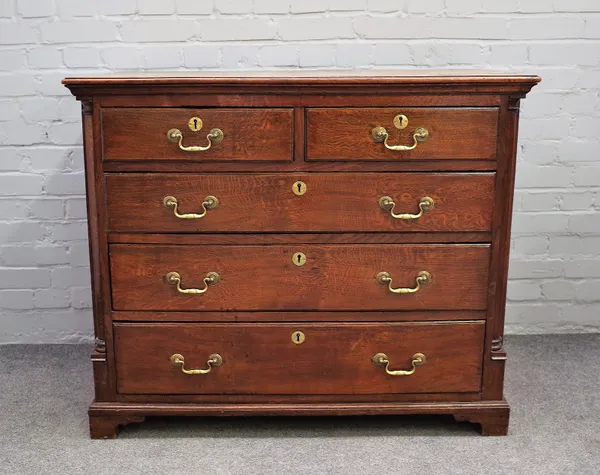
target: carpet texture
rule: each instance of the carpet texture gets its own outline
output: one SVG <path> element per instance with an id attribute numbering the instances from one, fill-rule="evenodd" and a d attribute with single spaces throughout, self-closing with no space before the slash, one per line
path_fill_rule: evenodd
<path id="1" fill-rule="evenodd" d="M 125 426 L 117 440 L 89 440 L 86 408 L 93 396 L 89 346 L 67 345 L 32 346 L 26 345 L 0 346 L 0 473 L 15 475 L 135 474 L 268 475 L 322 474 L 359 475 L 411 474 L 434 475 L 491 474 L 600 475 L 600 335 L 559 335 L 553 336 L 513 336 L 507 338 L 508 359 L 506 381 L 506 395 L 512 409 L 509 437 L 480 437 L 472 424 L 454 422 L 451 417 L 418 416 L 322 418 L 149 418 L 144 423 Z"/>

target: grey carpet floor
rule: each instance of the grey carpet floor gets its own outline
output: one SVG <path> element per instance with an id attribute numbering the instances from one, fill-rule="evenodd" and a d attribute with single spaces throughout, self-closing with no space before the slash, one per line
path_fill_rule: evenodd
<path id="1" fill-rule="evenodd" d="M 470 423 L 457 423 L 447 417 L 250 418 L 151 418 L 144 423 L 125 426 L 117 440 L 89 440 L 86 411 L 93 395 L 89 346 L 0 346 L 0 474 L 62 474 L 200 474 L 205 475 L 382 474 L 486 474 L 599 475 L 600 468 L 600 335 L 565 335 L 561 336 L 515 336 L 506 338 L 509 357 L 506 380 L 506 395 L 512 407 L 510 431 L 508 437 L 481 437 Z"/>

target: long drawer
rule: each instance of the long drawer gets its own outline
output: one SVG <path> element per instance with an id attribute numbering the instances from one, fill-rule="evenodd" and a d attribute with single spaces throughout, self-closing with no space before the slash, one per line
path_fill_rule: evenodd
<path id="1" fill-rule="evenodd" d="M 476 392 L 480 390 L 482 357 L 485 325 L 481 322 L 442 323 L 336 324 L 114 324 L 118 392 L 125 394 L 359 394 Z"/>
<path id="2" fill-rule="evenodd" d="M 170 233 L 227 232 L 456 232 L 491 230 L 495 173 L 363 173 L 245 174 L 135 174 L 107 174 L 108 231 Z"/>
<path id="3" fill-rule="evenodd" d="M 215 245 L 152 245 L 112 244 L 110 248 L 112 297 L 114 310 L 198 311 L 291 310 L 431 310 L 486 309 L 490 246 L 485 244 L 415 245 Z"/>

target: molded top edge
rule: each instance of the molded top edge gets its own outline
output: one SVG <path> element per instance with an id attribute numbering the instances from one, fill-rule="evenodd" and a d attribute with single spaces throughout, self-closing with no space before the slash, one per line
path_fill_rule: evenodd
<path id="1" fill-rule="evenodd" d="M 468 84 L 472 83 L 483 84 L 522 84 L 532 86 L 541 81 L 537 75 L 521 74 L 501 71 L 485 70 L 435 70 L 431 69 L 395 70 L 297 70 L 255 71 L 193 71 L 160 73 L 154 72 L 136 72 L 110 73 L 87 77 L 67 77 L 61 82 L 67 86 L 150 85 L 238 85 L 242 84 L 263 85 L 293 85 L 331 85 L 342 84 L 346 85 L 403 84 Z"/>

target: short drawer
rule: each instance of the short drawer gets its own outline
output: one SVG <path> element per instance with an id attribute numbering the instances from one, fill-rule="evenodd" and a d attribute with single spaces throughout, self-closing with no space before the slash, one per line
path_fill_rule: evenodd
<path id="1" fill-rule="evenodd" d="M 307 160 L 330 160 L 397 161 L 421 159 L 475 159 L 490 160 L 496 158 L 498 118 L 498 108 L 433 108 L 316 108 L 307 110 Z"/>
<path id="2" fill-rule="evenodd" d="M 474 392 L 480 391 L 482 358 L 485 325 L 479 321 L 455 323 L 318 324 L 116 324 L 114 328 L 118 393 L 125 394 L 364 394 Z M 183 371 L 203 370 L 189 375 Z"/>
<path id="3" fill-rule="evenodd" d="M 484 244 L 366 245 L 157 245 L 112 244 L 110 248 L 111 275 L 113 306 L 115 310 L 195 311 L 310 310 L 481 310 L 486 308 L 490 247 Z"/>
<path id="4" fill-rule="evenodd" d="M 175 108 L 103 108 L 102 113 L 102 139 L 104 160 L 154 160 L 217 161 L 259 161 L 284 162 L 291 161 L 293 156 L 293 132 L 292 109 L 229 109 L 225 108 L 209 109 Z"/>
<path id="5" fill-rule="evenodd" d="M 494 188 L 494 173 L 311 173 L 307 174 L 108 174 L 106 178 L 109 231 L 171 233 L 229 232 L 445 232 L 487 231 L 491 229 Z"/>

